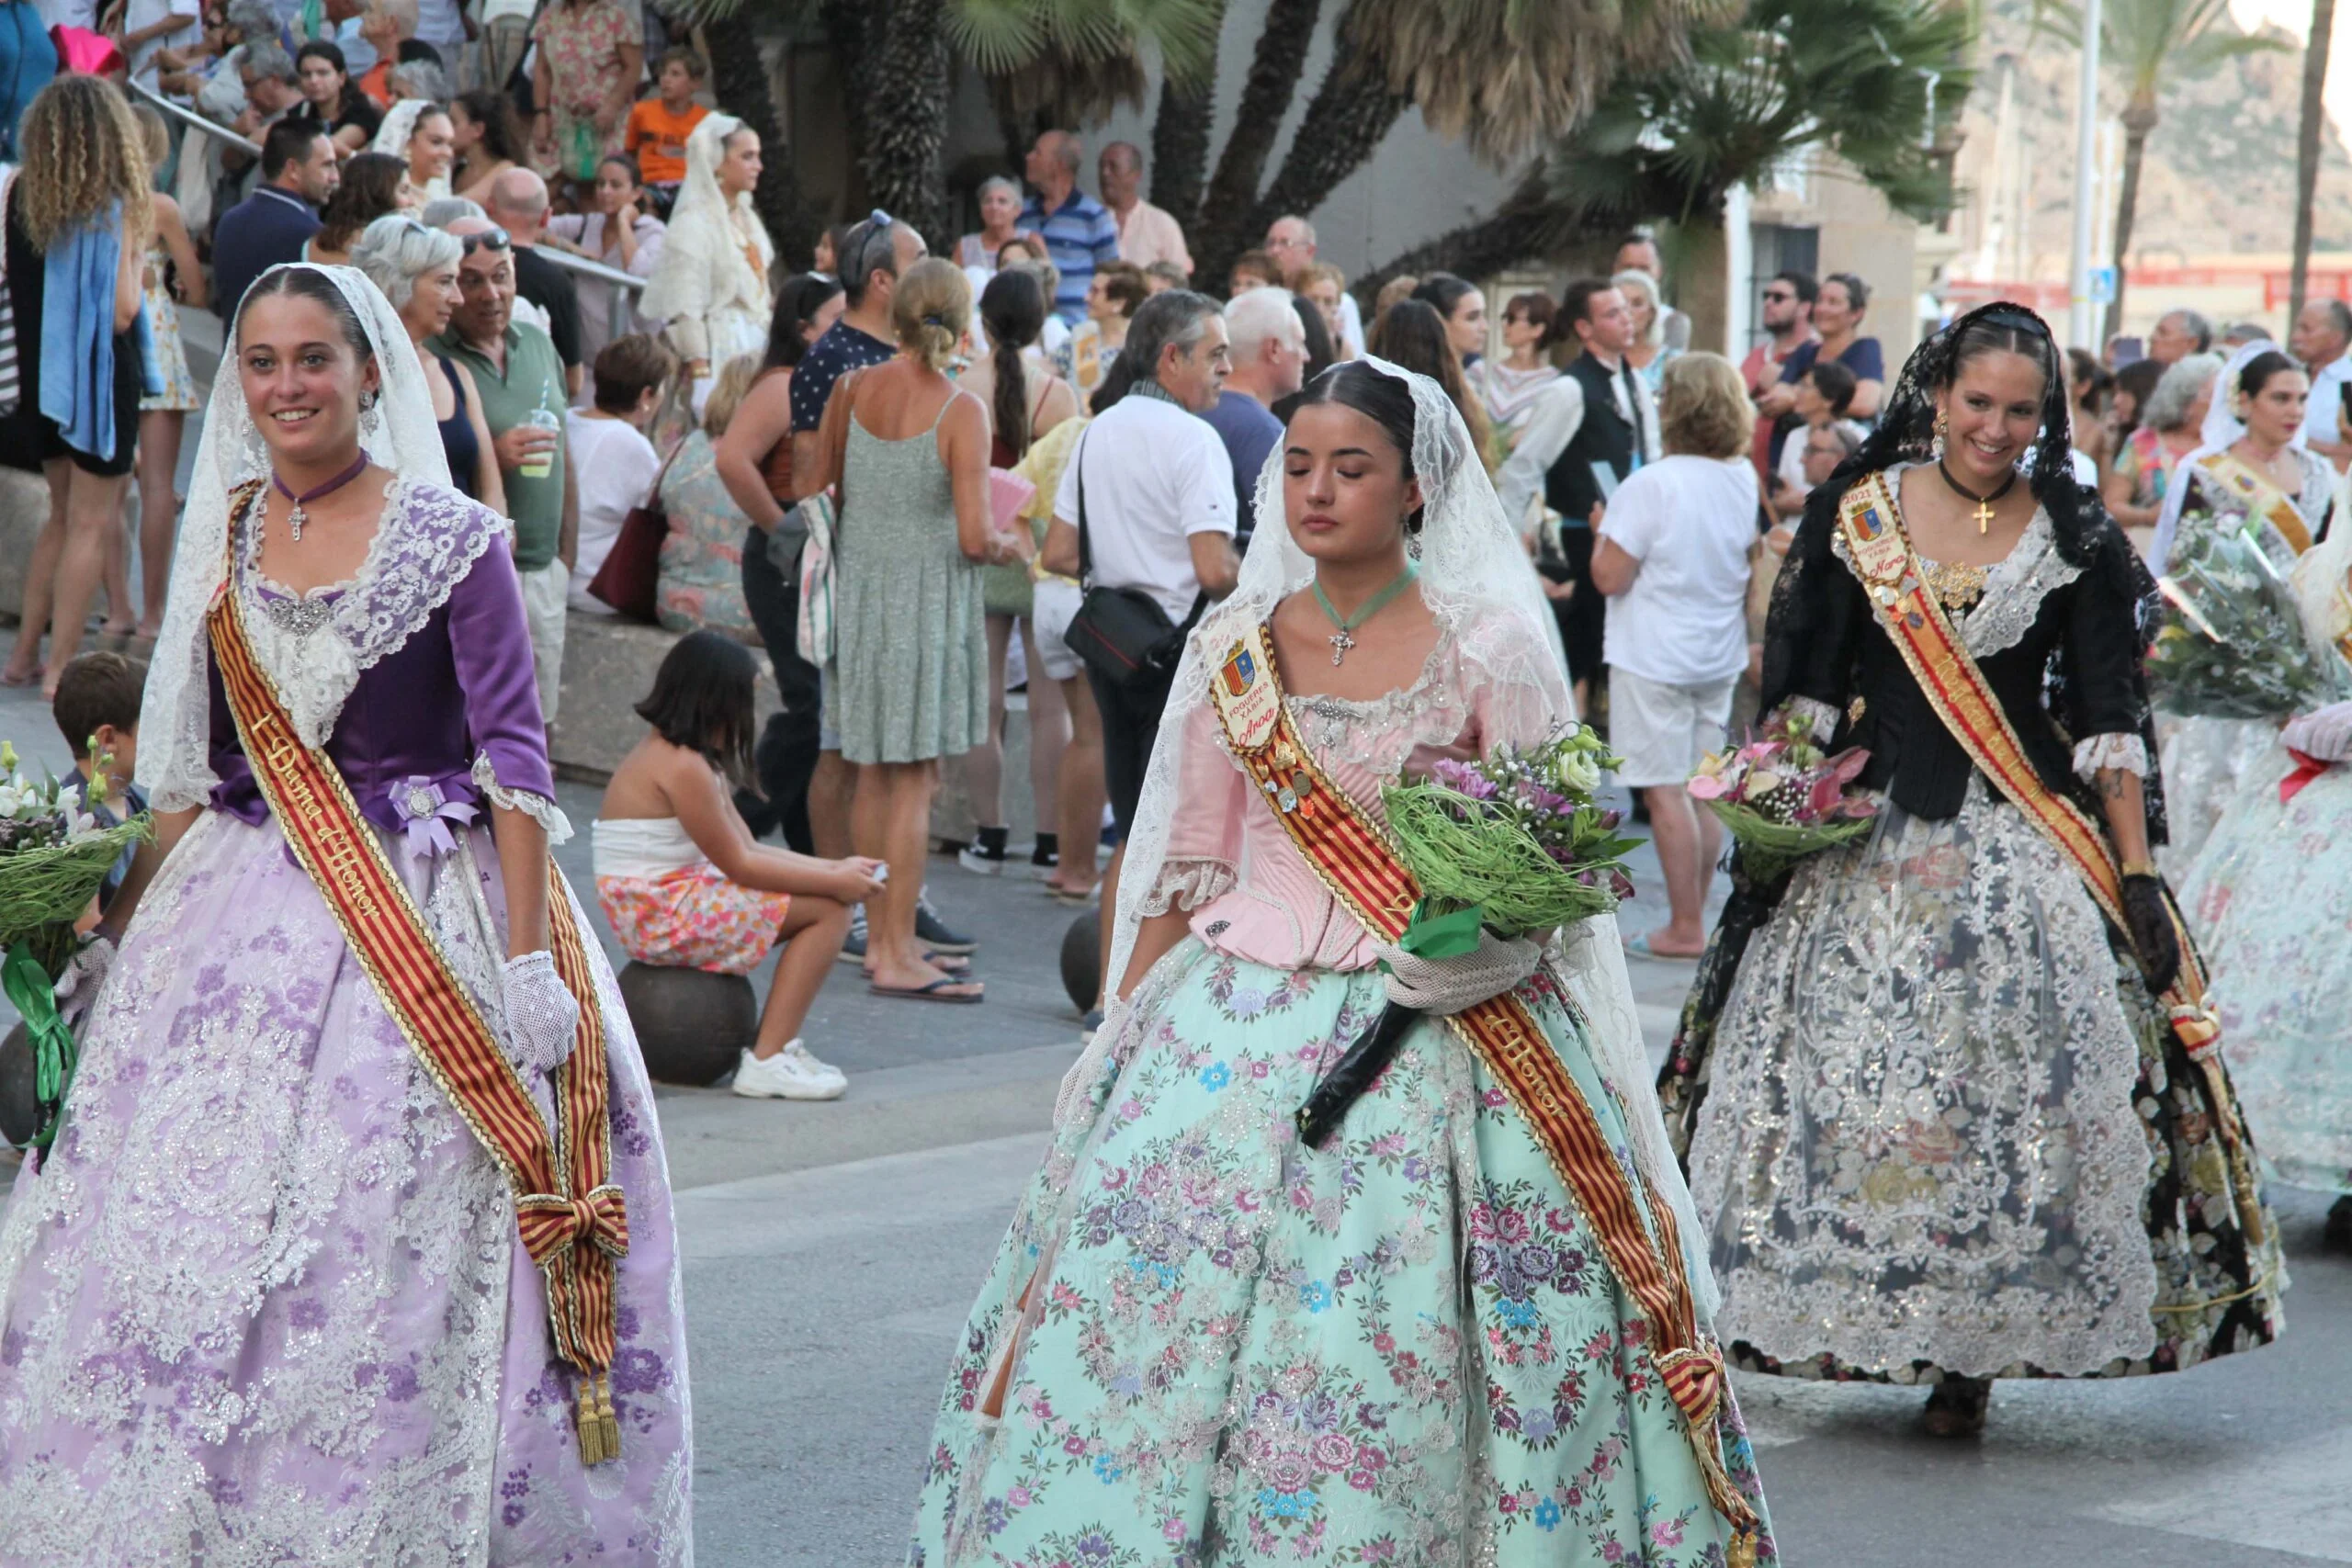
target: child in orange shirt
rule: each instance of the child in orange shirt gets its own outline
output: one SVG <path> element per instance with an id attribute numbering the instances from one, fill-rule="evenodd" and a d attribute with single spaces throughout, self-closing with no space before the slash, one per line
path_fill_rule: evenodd
<path id="1" fill-rule="evenodd" d="M 684 178 L 685 141 L 696 124 L 711 111 L 695 99 L 707 73 L 705 62 L 691 49 L 675 46 L 661 55 L 657 75 L 658 96 L 638 102 L 632 109 L 625 130 L 624 148 L 637 158 L 643 183 L 656 193 L 665 211 Z"/>

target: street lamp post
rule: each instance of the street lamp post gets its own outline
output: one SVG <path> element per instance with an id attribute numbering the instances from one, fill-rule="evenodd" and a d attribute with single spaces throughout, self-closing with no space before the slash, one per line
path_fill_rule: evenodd
<path id="1" fill-rule="evenodd" d="M 2091 298 L 2092 246 L 2096 220 L 2098 105 L 2102 0 L 2084 0 L 2081 9 L 2076 164 L 2070 280 L 2069 344 L 2098 352 L 2097 310 Z"/>

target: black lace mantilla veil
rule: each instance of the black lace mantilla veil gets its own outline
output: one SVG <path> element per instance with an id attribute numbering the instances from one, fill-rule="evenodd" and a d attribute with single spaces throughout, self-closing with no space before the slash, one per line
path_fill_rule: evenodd
<path id="1" fill-rule="evenodd" d="M 1923 342 L 1908 358 L 1872 434 L 1810 494 L 1799 530 L 1774 589 L 1768 617 L 1761 677 L 1759 713 L 1770 714 L 1789 697 L 1798 652 L 1809 637 L 1806 604 L 1822 573 L 1848 570 L 1832 552 L 1838 507 L 1852 483 L 1899 462 L 1931 462 L 1936 390 L 1951 378 L 1957 346 L 1978 321 L 2041 337 L 2052 372 L 2042 397 L 2041 434 L 2024 477 L 2029 489 L 2051 519 L 2058 552 L 2068 563 L 2108 576 L 2136 603 L 2140 648 L 2149 647 L 2160 624 L 2162 602 L 2152 576 L 2094 491 L 2074 479 L 2069 404 L 2060 355 L 2046 322 L 2027 306 L 1998 300 L 1970 311 Z M 2168 841 L 2161 780 L 2154 762 L 2158 750 L 2143 693 L 2141 731 L 2151 766 L 2143 783 L 2151 846 Z M 2064 644 L 2045 671 L 2043 708 L 2055 716 L 2066 712 L 2071 674 Z M 2085 785 L 2075 797 L 2097 823 L 2104 820 L 2097 800 Z"/>
<path id="2" fill-rule="evenodd" d="M 1873 434 L 1809 496 L 1803 519 L 1772 593 L 1764 648 L 1759 711 L 1769 716 L 1786 700 L 1825 592 L 1849 571 L 1832 552 L 1838 506 L 1855 481 L 1897 463 L 1930 461 L 1935 417 L 1934 390 L 1950 380 L 1960 341 L 1980 321 L 2041 337 L 2052 372 L 2043 398 L 2041 438 L 2025 478 L 2028 487 L 2050 517 L 2059 555 L 2090 573 L 2104 573 L 2136 604 L 2140 648 L 2153 642 L 2162 603 L 2148 570 L 2093 491 L 2075 480 L 2071 460 L 2070 412 L 2060 356 L 2045 321 L 2024 305 L 1998 301 L 1969 312 L 1922 343 L 1906 361 Z M 1729 996 L 1750 937 L 1770 919 L 1788 882 L 1786 872 L 1770 884 L 1750 881 L 1736 850 L 1731 864 L 1733 889 L 1702 959 L 1657 1086 L 1671 1141 L 1687 1165 L 1689 1143 L 1707 1088 L 1713 1032 Z M 2143 695 L 2140 730 L 2150 765 L 2143 784 L 2151 845 L 2165 842 L 2165 816 L 2155 740 Z M 2069 658 L 2063 645 L 2045 672 L 2041 705 L 2053 716 L 2068 710 Z M 2072 780 L 2074 796 L 2096 822 L 2104 820 L 2088 786 Z"/>

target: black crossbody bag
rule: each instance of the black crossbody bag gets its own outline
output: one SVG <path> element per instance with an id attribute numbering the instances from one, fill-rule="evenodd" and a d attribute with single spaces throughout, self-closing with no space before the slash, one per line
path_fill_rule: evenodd
<path id="1" fill-rule="evenodd" d="M 1184 639 L 1209 600 L 1202 590 L 1182 626 L 1171 623 L 1162 605 L 1144 589 L 1130 587 L 1115 588 L 1093 585 L 1082 464 L 1084 435 L 1071 459 L 1077 469 L 1080 575 L 1084 595 L 1064 635 L 1068 648 L 1088 669 L 1114 686 L 1125 687 L 1155 680 L 1170 671 L 1181 659 Z"/>

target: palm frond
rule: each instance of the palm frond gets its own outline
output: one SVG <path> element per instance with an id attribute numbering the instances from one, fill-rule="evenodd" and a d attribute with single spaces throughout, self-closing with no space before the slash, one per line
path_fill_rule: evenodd
<path id="1" fill-rule="evenodd" d="M 1498 164 L 1513 162 L 1546 140 L 1563 134 L 1590 111 L 1620 71 L 1655 70 L 1677 62 L 1692 28 L 1724 25 L 1738 15 L 1740 0 L 1356 0 L 1343 20 L 1368 69 L 1385 73 L 1390 91 L 1411 96 L 1430 128 L 1443 137 L 1464 137 L 1476 153 Z"/>
<path id="2" fill-rule="evenodd" d="M 1551 200 L 1585 222 L 1713 214 L 1733 185 L 1758 184 L 1796 150 L 1817 143 L 1835 152 L 1903 212 L 1932 218 L 1950 202 L 1946 174 L 1932 150 L 1933 131 L 1954 118 L 1973 82 L 1968 62 L 1973 37 L 1968 12 L 1923 0 L 1754 0 L 1741 24 L 1694 34 L 1686 63 L 1624 78 L 1605 96 L 1572 140 L 1555 145 L 1543 178 Z"/>

